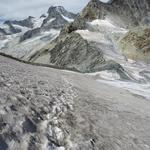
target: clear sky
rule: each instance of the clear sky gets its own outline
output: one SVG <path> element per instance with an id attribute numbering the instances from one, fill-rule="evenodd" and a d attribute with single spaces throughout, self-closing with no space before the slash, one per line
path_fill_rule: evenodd
<path id="1" fill-rule="evenodd" d="M 84 6 L 85 8 L 86 4 L 91 0 L 0 0 L 0 19 L 22 19 L 27 17 L 28 16 L 34 16 L 36 17 L 41 15 L 42 14 L 47 12 L 48 8 L 52 5 L 63 6 L 68 10 L 72 12 L 77 12 L 81 11 Z M 109 0 L 100 0 L 105 2 Z"/>

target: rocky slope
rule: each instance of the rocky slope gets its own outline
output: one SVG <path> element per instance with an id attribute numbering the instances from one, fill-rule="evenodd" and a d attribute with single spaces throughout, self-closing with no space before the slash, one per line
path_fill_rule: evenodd
<path id="1" fill-rule="evenodd" d="M 52 29 L 56 29 L 59 30 L 66 24 L 73 21 L 76 16 L 76 14 L 71 13 L 66 10 L 61 6 L 52 6 L 48 9 L 47 16 L 43 18 L 43 21 L 40 27 L 39 28 L 35 28 L 35 29 L 27 31 L 21 38 L 21 42 L 32 37 L 37 36 L 37 34 L 39 34 L 44 31 L 48 31 Z"/>
<path id="2" fill-rule="evenodd" d="M 48 64 L 52 64 L 56 65 L 65 69 L 74 69 L 79 71 L 83 73 L 94 73 L 92 74 L 99 82 L 99 77 L 104 78 L 106 83 L 111 85 L 111 84 L 115 86 L 133 90 L 136 89 L 136 93 L 144 91 L 149 92 L 145 89 L 149 89 L 149 79 L 150 67 L 148 63 L 138 61 L 136 62 L 127 57 L 118 47 L 118 41 L 128 33 L 128 29 L 119 27 L 113 22 L 107 18 L 103 19 L 98 19 L 90 20 L 86 18 L 82 18 L 82 12 L 75 20 L 75 21 L 63 27 L 59 36 L 55 40 L 48 44 L 38 51 L 38 53 L 33 53 L 29 59 L 29 61 L 39 63 Z M 137 85 L 137 83 L 142 83 L 143 90 Z M 123 80 L 130 80 L 130 86 Z M 140 37 L 140 39 L 147 40 L 148 34 L 146 34 L 146 38 Z M 112 3 L 107 4 L 102 4 L 108 6 L 112 5 Z M 93 4 L 96 7 L 93 3 L 96 1 L 91 1 L 90 4 Z M 88 8 L 89 4 L 88 5 L 84 10 Z M 99 3 L 98 1 L 95 2 Z M 128 41 L 131 42 L 131 40 Z"/>
<path id="3" fill-rule="evenodd" d="M 123 78 L 128 79 L 132 79 L 132 75 L 128 72 L 132 72 L 130 67 L 131 63 L 128 63 L 126 72 L 121 65 L 124 65 L 128 61 L 127 57 L 123 54 L 121 54 L 117 48 L 117 43 L 120 38 L 124 36 L 129 30 L 125 28 L 121 28 L 122 24 L 124 24 L 126 28 L 127 23 L 132 23 L 127 27 L 133 27 L 137 25 L 142 24 L 141 17 L 134 18 L 136 14 L 135 9 L 139 10 L 146 6 L 147 10 L 140 11 L 141 15 L 144 13 L 146 17 L 149 12 L 149 3 L 150 2 L 146 1 L 141 5 L 137 2 L 126 1 L 122 1 L 118 0 L 107 3 L 103 3 L 97 0 L 91 0 L 85 8 L 75 20 L 75 21 L 68 24 L 64 26 L 58 38 L 51 43 L 40 49 L 38 53 L 33 53 L 28 61 L 35 62 L 41 62 L 47 64 L 51 63 L 65 68 L 65 69 L 69 68 L 73 68 L 81 72 L 91 72 L 107 70 L 112 70 L 118 73 L 122 77 L 123 73 Z M 131 8 L 134 3 L 134 8 L 131 14 Z M 125 4 L 122 7 L 121 2 Z M 149 23 L 148 22 L 144 22 L 145 25 Z M 115 15 L 116 17 L 121 19 L 115 19 Z M 117 9 L 119 7 L 121 12 Z M 104 12 L 107 15 L 103 15 Z M 92 17 L 87 15 L 93 15 Z M 137 20 L 138 24 L 135 23 Z M 48 62 L 47 57 L 49 60 Z M 128 15 L 128 17 L 125 16 Z M 128 22 L 125 21 L 128 20 Z"/>
<path id="4" fill-rule="evenodd" d="M 69 23 L 67 22 L 72 22 L 76 16 L 76 14 L 74 14 L 70 12 L 69 12 L 66 10 L 61 6 L 51 6 L 48 11 L 47 13 L 48 13 L 47 19 L 46 17 L 44 20 L 42 26 L 44 29 L 53 28 L 60 28 L 64 26 L 64 24 Z"/>
<path id="5" fill-rule="evenodd" d="M 121 26 L 122 27 L 134 27 L 143 24 L 149 24 L 150 22 L 150 1 L 148 0 L 142 0 L 144 1 L 138 0 L 112 0 L 108 2 L 110 3 L 103 3 L 99 1 L 101 0 L 91 0 L 87 6 L 81 13 L 81 17 L 86 19 L 89 20 L 99 19 L 103 19 L 103 20 L 107 18 L 108 19 L 117 25 Z"/>
<path id="6" fill-rule="evenodd" d="M 83 39 L 81 35 L 77 33 L 73 32 L 73 33 L 61 35 L 45 47 L 44 47 L 37 53 L 33 53 L 28 61 L 32 62 L 48 64 L 53 64 L 57 66 L 61 67 L 65 69 L 74 69 L 80 72 L 84 73 L 100 71 L 106 70 L 110 70 L 115 71 L 119 74 L 122 79 L 131 79 L 130 75 L 117 63 L 116 62 L 109 59 L 107 60 L 105 59 L 103 53 L 95 44 L 95 43 L 90 42 L 85 39 Z M 49 61 L 46 60 L 47 56 L 49 56 Z"/>
<path id="7" fill-rule="evenodd" d="M 130 31 L 123 37 L 118 41 L 119 49 L 128 57 L 134 60 L 140 60 L 148 62 L 150 62 L 150 27 L 138 27 L 134 29 L 133 29 Z"/>
<path id="8" fill-rule="evenodd" d="M 6 39 L 5 38 L 5 37 L 7 34 L 5 30 L 1 28 L 0 29 L 0 40 Z"/>
<path id="9" fill-rule="evenodd" d="M 33 19 L 35 17 L 29 16 L 28 18 L 21 20 L 17 21 L 19 20 L 15 20 L 9 21 L 10 20 L 4 22 L 6 23 L 3 24 L 7 24 L 8 22 L 12 24 L 26 27 L 31 28 L 35 27 L 34 26 Z"/>
<path id="10" fill-rule="evenodd" d="M 0 43 L 1 44 L 0 49 L 1 52 L 11 55 L 18 58 L 26 60 L 30 59 L 30 56 L 37 52 L 44 46 L 49 43 L 58 36 L 61 29 L 63 25 L 72 21 L 76 16 L 76 15 L 70 12 L 69 12 L 62 7 L 58 6 L 57 7 L 51 6 L 48 11 L 47 15 L 43 15 L 38 18 L 35 18 L 30 16 L 26 19 L 18 21 L 6 21 L 4 25 L 2 25 L 2 29 L 7 33 L 6 31 L 7 31 L 12 35 L 6 37 L 7 40 L 1 40 Z M 10 26 L 12 31 L 14 32 L 10 32 Z M 20 33 L 17 32 L 20 31 Z"/>
<path id="11" fill-rule="evenodd" d="M 78 149 L 87 150 L 95 149 L 93 150 L 114 150 L 118 149 L 123 150 L 149 150 L 150 146 L 149 132 L 150 130 L 150 112 L 149 101 L 142 97 L 119 88 L 115 88 L 102 83 L 100 84 L 89 77 L 78 73 L 76 73 L 29 65 L 20 63 L 20 62 L 0 56 L 0 104 L 0 113 L 1 117 L 0 122 L 0 132 L 1 130 L 0 138 L 1 150 L 34 150 L 80 150 Z"/>

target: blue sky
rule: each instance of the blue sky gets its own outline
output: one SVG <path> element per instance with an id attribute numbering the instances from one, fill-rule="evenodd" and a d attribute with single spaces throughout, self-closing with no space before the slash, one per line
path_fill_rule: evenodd
<path id="1" fill-rule="evenodd" d="M 21 19 L 26 18 L 26 17 L 31 15 L 36 17 L 42 15 L 40 14 L 46 13 L 46 12 L 51 5 L 63 6 L 68 10 L 74 12 L 78 12 L 82 10 L 90 0 L 0 0 L 0 19 Z M 100 0 L 103 1 L 109 1 L 107 0 Z"/>

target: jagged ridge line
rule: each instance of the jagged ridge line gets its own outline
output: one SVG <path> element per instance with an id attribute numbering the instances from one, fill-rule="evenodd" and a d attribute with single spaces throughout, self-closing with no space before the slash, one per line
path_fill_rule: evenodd
<path id="1" fill-rule="evenodd" d="M 67 70 L 76 72 L 81 73 L 82 73 L 82 72 L 76 69 L 71 68 L 73 69 L 69 68 L 65 69 L 61 67 L 54 65 L 39 63 L 35 63 L 23 60 L 20 59 L 7 54 L 0 52 L 0 56 L 3 56 L 17 61 L 22 63 L 29 64 L 35 66 L 45 67 L 50 68 L 62 70 Z"/>

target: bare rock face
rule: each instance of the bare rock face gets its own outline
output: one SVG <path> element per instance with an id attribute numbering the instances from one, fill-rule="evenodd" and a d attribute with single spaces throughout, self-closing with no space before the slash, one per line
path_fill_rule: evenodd
<path id="1" fill-rule="evenodd" d="M 12 25 L 11 21 L 5 21 L 4 25 L 5 24 L 7 24 L 9 27 L 9 31 L 10 33 L 8 34 L 14 34 L 22 32 L 21 29 L 19 29 L 15 27 Z"/>
<path id="2" fill-rule="evenodd" d="M 41 32 L 50 31 L 52 29 L 62 30 L 60 29 L 63 28 L 64 25 L 69 23 L 74 20 L 77 15 L 66 10 L 65 9 L 64 7 L 60 6 L 51 6 L 48 10 L 48 15 L 46 16 L 42 15 L 41 17 L 45 18 L 42 23 L 41 27 L 32 29 L 24 33 L 22 37 L 21 35 L 20 42 L 21 42 L 25 40 L 29 39 L 33 37 L 35 37 L 41 33 Z"/>
<path id="3" fill-rule="evenodd" d="M 0 33 L 4 35 L 6 35 L 7 34 L 5 30 L 1 28 L 0 29 Z"/>
<path id="4" fill-rule="evenodd" d="M 30 30 L 24 33 L 20 38 L 20 42 L 24 41 L 33 37 L 35 37 L 39 35 L 40 35 L 41 31 L 41 28 L 37 28 Z"/>
<path id="5" fill-rule="evenodd" d="M 77 33 L 70 33 L 72 34 L 62 36 L 62 37 L 55 42 L 57 43 L 56 45 L 53 49 L 49 50 L 50 54 L 50 63 L 67 68 L 75 68 L 80 71 L 83 72 L 87 72 L 89 71 L 97 65 L 100 64 L 104 63 L 105 59 L 104 61 L 103 55 L 100 51 L 90 44 L 85 40 Z"/>
<path id="6" fill-rule="evenodd" d="M 65 9 L 64 7 L 60 6 L 51 6 L 48 10 L 47 14 L 48 13 L 47 19 L 46 17 L 44 20 L 42 26 L 43 29 L 46 30 L 53 28 L 58 29 L 59 27 L 59 29 L 63 27 L 66 23 L 70 22 L 70 20 L 73 20 L 76 16 L 77 15 L 66 10 Z"/>
<path id="7" fill-rule="evenodd" d="M 76 19 L 72 22 L 68 24 L 64 25 L 61 31 L 61 34 L 68 34 L 77 30 L 81 30 L 86 28 L 87 26 L 85 19 L 81 18 L 83 17 L 77 16 L 79 17 L 75 18 Z"/>
<path id="8" fill-rule="evenodd" d="M 119 40 L 119 47 L 126 56 L 132 59 L 137 60 L 143 60 L 147 62 L 150 62 L 150 27 L 137 27 L 137 28 L 130 30 L 124 37 Z"/>
<path id="9" fill-rule="evenodd" d="M 36 62 L 40 63 L 40 61 L 44 62 L 44 60 L 42 60 L 43 56 L 44 55 L 48 55 L 50 56 L 49 60 L 49 64 L 54 64 L 52 65 L 57 66 L 64 69 L 69 69 L 77 71 L 82 73 L 86 73 L 98 71 L 111 70 L 115 71 L 119 74 L 122 79 L 130 80 L 131 79 L 127 74 L 121 65 L 120 65 L 114 61 L 108 60 L 110 61 L 106 61 L 101 50 L 95 46 L 95 43 L 89 42 L 81 37 L 81 35 L 77 33 L 73 32 L 69 34 L 62 34 L 51 43 L 44 48 L 39 53 L 32 55 L 30 61 L 32 62 Z M 47 62 L 44 63 L 47 64 Z"/>
<path id="10" fill-rule="evenodd" d="M 10 21 L 9 20 L 4 23 L 10 22 L 12 24 L 19 25 L 24 27 L 33 28 L 34 23 L 33 22 L 33 18 L 35 17 L 30 16 L 29 17 L 23 20 L 19 20 L 18 22 L 18 20 L 14 20 Z"/>
<path id="11" fill-rule="evenodd" d="M 4 29 L 0 28 L 0 40 L 6 39 L 5 38 L 5 37 L 7 34 L 7 33 Z"/>
<path id="12" fill-rule="evenodd" d="M 106 18 L 110 20 L 118 25 L 122 27 L 134 27 L 143 24 L 150 24 L 150 1 L 148 0 L 142 0 L 144 1 L 138 0 L 113 0 L 108 3 L 103 3 L 98 0 L 91 0 L 89 3 L 81 13 L 80 15 L 87 20 L 101 19 L 105 19 Z"/>

